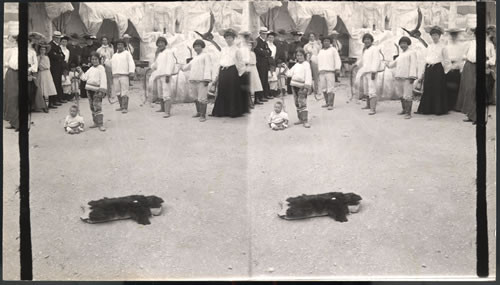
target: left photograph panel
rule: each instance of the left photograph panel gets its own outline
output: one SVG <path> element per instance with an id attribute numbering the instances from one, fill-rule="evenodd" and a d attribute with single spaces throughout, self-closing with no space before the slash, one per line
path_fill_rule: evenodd
<path id="1" fill-rule="evenodd" d="M 241 58 L 247 45 L 241 36 L 249 33 L 247 1 L 192 1 L 158 3 L 126 2 L 44 2 L 28 3 L 28 78 L 18 78 L 18 3 L 4 3 L 3 128 L 3 245 L 2 268 L 4 280 L 20 280 L 19 232 L 19 81 L 27 83 L 29 96 L 29 139 L 31 234 L 34 280 L 142 280 L 247 279 L 250 275 L 249 261 L 251 239 L 247 198 L 247 118 L 251 98 Z"/>

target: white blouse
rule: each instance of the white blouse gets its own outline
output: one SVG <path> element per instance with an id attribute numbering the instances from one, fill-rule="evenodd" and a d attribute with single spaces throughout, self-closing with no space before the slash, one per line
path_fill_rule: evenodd
<path id="1" fill-rule="evenodd" d="M 291 77 L 291 81 L 290 85 L 296 87 L 303 87 L 307 86 L 308 87 L 312 86 L 312 75 L 311 68 L 309 62 L 305 61 L 301 63 L 297 62 L 292 68 L 288 70 L 287 75 L 287 77 Z"/>
<path id="2" fill-rule="evenodd" d="M 29 66 L 28 72 L 30 72 L 34 73 L 38 72 L 38 61 L 36 52 L 30 45 L 28 48 L 28 63 L 30 67 Z"/>
<path id="3" fill-rule="evenodd" d="M 175 66 L 176 62 L 174 53 L 172 49 L 167 47 L 160 53 L 158 55 L 155 61 L 152 65 L 152 69 L 156 71 L 156 75 L 157 77 L 162 76 L 170 76 L 175 75 Z"/>
<path id="4" fill-rule="evenodd" d="M 66 63 L 68 63 L 70 55 L 70 51 L 68 50 L 66 46 L 64 46 L 60 45 L 60 47 L 62 51 L 65 56 L 64 60 L 65 60 Z"/>
<path id="5" fill-rule="evenodd" d="M 18 70 L 18 46 L 11 48 L 6 51 L 6 55 L 4 61 L 5 66 L 9 68 L 14 70 Z"/>
<path id="6" fill-rule="evenodd" d="M 470 42 L 466 52 L 465 55 L 465 59 L 473 63 L 476 63 L 476 41 L 475 39 Z"/>
<path id="7" fill-rule="evenodd" d="M 492 66 L 496 65 L 496 52 L 495 48 L 493 44 L 490 40 L 487 40 L 486 43 L 486 50 L 487 64 Z"/>
<path id="8" fill-rule="evenodd" d="M 341 69 L 341 65 L 342 65 L 340 57 L 338 52 L 334 47 L 330 47 L 327 49 L 321 49 L 318 54 L 318 69 L 320 72 L 323 71 L 337 71 Z"/>
<path id="9" fill-rule="evenodd" d="M 200 54 L 194 56 L 194 58 L 185 66 L 181 69 L 184 71 L 190 70 L 189 77 L 189 81 L 201 81 L 210 82 L 212 78 L 212 68 L 210 55 L 202 51 Z"/>
<path id="10" fill-rule="evenodd" d="M 464 43 L 459 42 L 453 43 L 455 42 L 451 42 L 445 47 L 450 63 L 450 70 L 462 69 L 463 65 L 463 56 L 465 52 L 465 47 Z"/>
<path id="11" fill-rule="evenodd" d="M 417 58 L 415 51 L 408 50 L 402 52 L 395 60 L 388 64 L 389 69 L 395 67 L 394 76 L 395 78 L 408 79 L 417 79 L 417 69 L 418 65 Z"/>
<path id="12" fill-rule="evenodd" d="M 273 45 L 275 44 L 271 42 L 267 42 L 268 46 L 271 51 L 271 57 L 274 58 L 275 58 L 276 54 L 276 45 Z"/>
<path id="13" fill-rule="evenodd" d="M 235 65 L 238 71 L 239 76 L 241 76 L 245 71 L 245 64 L 242 57 L 241 53 L 239 49 L 236 45 L 233 44 L 232 46 L 225 47 L 221 50 L 219 66 L 224 68 L 225 67 L 229 67 L 233 65 Z"/>

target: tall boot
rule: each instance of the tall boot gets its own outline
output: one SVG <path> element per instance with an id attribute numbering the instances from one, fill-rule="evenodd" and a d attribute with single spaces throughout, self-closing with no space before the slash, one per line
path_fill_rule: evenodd
<path id="1" fill-rule="evenodd" d="M 196 118 L 200 117 L 200 102 L 198 101 L 193 102 L 195 103 L 196 110 L 196 114 L 191 117 Z"/>
<path id="2" fill-rule="evenodd" d="M 164 100 L 165 110 L 165 115 L 163 117 L 165 118 L 169 118 L 171 115 L 171 104 L 172 104 L 171 100 Z"/>
<path id="3" fill-rule="evenodd" d="M 160 103 L 160 110 L 155 111 L 158 112 L 164 112 L 165 110 L 164 105 L 164 101 L 163 99 L 159 99 Z"/>
<path id="4" fill-rule="evenodd" d="M 405 115 L 406 113 L 406 101 L 402 98 L 400 99 L 402 107 L 402 111 L 397 114 L 399 115 Z"/>
<path id="5" fill-rule="evenodd" d="M 411 119 L 412 102 L 412 100 L 406 100 L 406 112 L 405 119 Z"/>
<path id="6" fill-rule="evenodd" d="M 302 116 L 300 111 L 297 110 L 297 113 L 298 121 L 294 123 L 294 125 L 298 125 L 303 124 Z"/>
<path id="7" fill-rule="evenodd" d="M 200 111 L 200 117 L 199 121 L 202 122 L 206 121 L 206 115 L 207 107 L 207 103 L 201 103 L 200 101 L 199 105 Z"/>
<path id="8" fill-rule="evenodd" d="M 97 128 L 99 126 L 97 117 L 95 116 L 97 115 L 92 114 L 93 121 L 93 125 L 92 125 L 88 128 Z"/>
<path id="9" fill-rule="evenodd" d="M 308 111 L 302 111 L 301 113 L 302 117 L 303 125 L 305 128 L 310 128 L 310 124 L 308 122 Z"/>
<path id="10" fill-rule="evenodd" d="M 127 96 L 122 96 L 122 112 L 123 114 L 128 113 L 128 107 L 129 97 Z"/>
<path id="11" fill-rule="evenodd" d="M 100 131 L 106 131 L 106 129 L 103 124 L 103 114 L 99 114 L 95 116 L 96 118 L 96 123 Z"/>
<path id="12" fill-rule="evenodd" d="M 370 109 L 370 99 L 368 96 L 366 99 L 366 106 L 361 109 Z"/>
<path id="13" fill-rule="evenodd" d="M 372 97 L 374 98 L 369 98 L 370 104 L 369 102 L 370 106 L 370 110 L 371 110 L 369 114 L 369 115 L 373 115 L 376 114 L 376 106 L 378 98 L 376 97 Z"/>
<path id="14" fill-rule="evenodd" d="M 325 92 L 323 92 L 323 95 L 325 100 L 325 104 L 320 107 L 324 108 L 327 108 L 329 105 L 329 94 Z"/>
<path id="15" fill-rule="evenodd" d="M 115 109 L 115 111 L 122 111 L 123 109 L 123 107 L 122 96 L 119 95 L 117 96 L 119 104 L 119 108 Z"/>
<path id="16" fill-rule="evenodd" d="M 330 93 L 329 96 L 329 105 L 328 110 L 333 110 L 334 101 L 335 95 L 335 93 Z"/>

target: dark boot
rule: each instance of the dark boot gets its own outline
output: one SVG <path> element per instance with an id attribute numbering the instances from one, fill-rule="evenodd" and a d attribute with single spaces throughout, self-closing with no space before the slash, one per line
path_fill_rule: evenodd
<path id="1" fill-rule="evenodd" d="M 196 110 L 196 114 L 191 117 L 196 118 L 200 117 L 200 105 L 199 101 L 195 101 L 194 103 L 195 103 Z"/>
<path id="2" fill-rule="evenodd" d="M 98 121 L 96 115 L 93 114 L 92 116 L 93 120 L 93 125 L 92 125 L 88 128 L 96 128 L 100 125 L 98 125 Z"/>
<path id="3" fill-rule="evenodd" d="M 160 110 L 155 111 L 158 112 L 164 112 L 165 110 L 164 104 L 164 100 L 163 99 L 159 99 L 160 105 Z"/>
<path id="4" fill-rule="evenodd" d="M 320 107 L 324 108 L 328 108 L 329 104 L 329 94 L 325 92 L 323 94 L 325 100 L 325 104 Z"/>
<path id="5" fill-rule="evenodd" d="M 169 118 L 171 115 L 171 109 L 172 101 L 170 100 L 164 100 L 165 110 L 165 115 L 163 117 L 165 118 Z"/>
<path id="6" fill-rule="evenodd" d="M 129 97 L 127 96 L 122 96 L 122 112 L 123 114 L 128 113 L 128 107 Z"/>
<path id="7" fill-rule="evenodd" d="M 305 128 L 310 128 L 310 124 L 308 122 L 308 111 L 302 111 L 301 113 L 302 117 L 303 125 Z"/>
<path id="8" fill-rule="evenodd" d="M 406 100 L 406 112 L 405 119 L 411 119 L 412 102 L 412 100 Z"/>
<path id="9" fill-rule="evenodd" d="M 405 100 L 402 98 L 400 99 L 402 107 L 402 111 L 397 114 L 399 115 L 405 115 L 406 113 L 406 100 Z"/>
<path id="10" fill-rule="evenodd" d="M 329 105 L 328 110 L 333 110 L 334 101 L 335 95 L 334 93 L 330 93 L 329 96 Z"/>
<path id="11" fill-rule="evenodd" d="M 122 111 L 123 109 L 123 107 L 122 96 L 118 95 L 117 98 L 118 98 L 119 108 L 115 109 L 115 111 Z"/>
<path id="12" fill-rule="evenodd" d="M 298 125 L 303 124 L 301 112 L 299 111 L 297 111 L 297 113 L 298 121 L 294 123 L 294 125 Z"/>
<path id="13" fill-rule="evenodd" d="M 370 97 L 366 98 L 366 106 L 361 109 L 370 109 L 370 98 L 368 98 Z"/>
<path id="14" fill-rule="evenodd" d="M 370 106 L 370 110 L 371 110 L 369 114 L 369 115 L 373 115 L 376 114 L 376 106 L 378 98 L 376 97 L 372 97 L 374 98 L 369 98 L 370 104 L 369 102 Z"/>
<path id="15" fill-rule="evenodd" d="M 200 117 L 199 121 L 202 122 L 206 121 L 206 117 L 207 105 L 206 103 L 199 103 L 200 113 Z"/>

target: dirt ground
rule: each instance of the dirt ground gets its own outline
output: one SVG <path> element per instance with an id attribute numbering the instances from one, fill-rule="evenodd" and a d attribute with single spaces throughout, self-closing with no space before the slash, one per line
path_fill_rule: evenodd
<path id="1" fill-rule="evenodd" d="M 203 124 L 192 118 L 193 104 L 178 104 L 173 107 L 173 117 L 165 119 L 150 106 L 140 106 L 139 83 L 135 82 L 128 115 L 115 112 L 116 105 L 103 103 L 106 132 L 88 128 L 83 134 L 71 136 L 64 133 L 62 126 L 69 104 L 48 114 L 34 113 L 30 135 L 31 205 L 34 276 L 35 280 L 212 279 L 267 279 L 326 278 L 330 279 L 416 277 L 475 277 L 475 179 L 476 171 L 475 126 L 462 122 L 463 114 L 455 113 L 440 117 L 415 115 L 410 121 L 396 115 L 400 108 L 399 102 L 380 102 L 376 116 L 370 116 L 355 103 L 346 103 L 349 92 L 347 82 L 343 82 L 337 93 L 335 111 L 327 111 L 312 96 L 308 99 L 311 129 L 293 125 L 285 131 L 273 132 L 266 126 L 266 117 L 272 110 L 271 103 L 256 107 L 250 115 L 240 118 L 210 118 Z M 80 222 L 81 206 L 91 200 L 131 194 L 158 195 L 166 201 L 164 215 L 151 218 L 152 225 L 142 226 L 129 220 L 96 225 Z M 349 223 L 338 223 L 328 217 L 298 221 L 286 221 L 278 218 L 279 202 L 289 196 L 321 193 L 330 191 L 355 192 L 363 197 L 361 212 L 348 216 Z M 18 236 L 18 172 L 17 133 L 4 129 L 4 212 L 3 279 L 19 279 Z M 496 172 L 496 111 L 491 107 L 488 125 L 488 201 L 491 275 L 495 276 Z M 286 109 L 294 123 L 296 117 L 292 97 L 288 95 L 285 99 Z M 88 126 L 91 118 L 87 100 L 81 100 L 82 113 Z"/>

